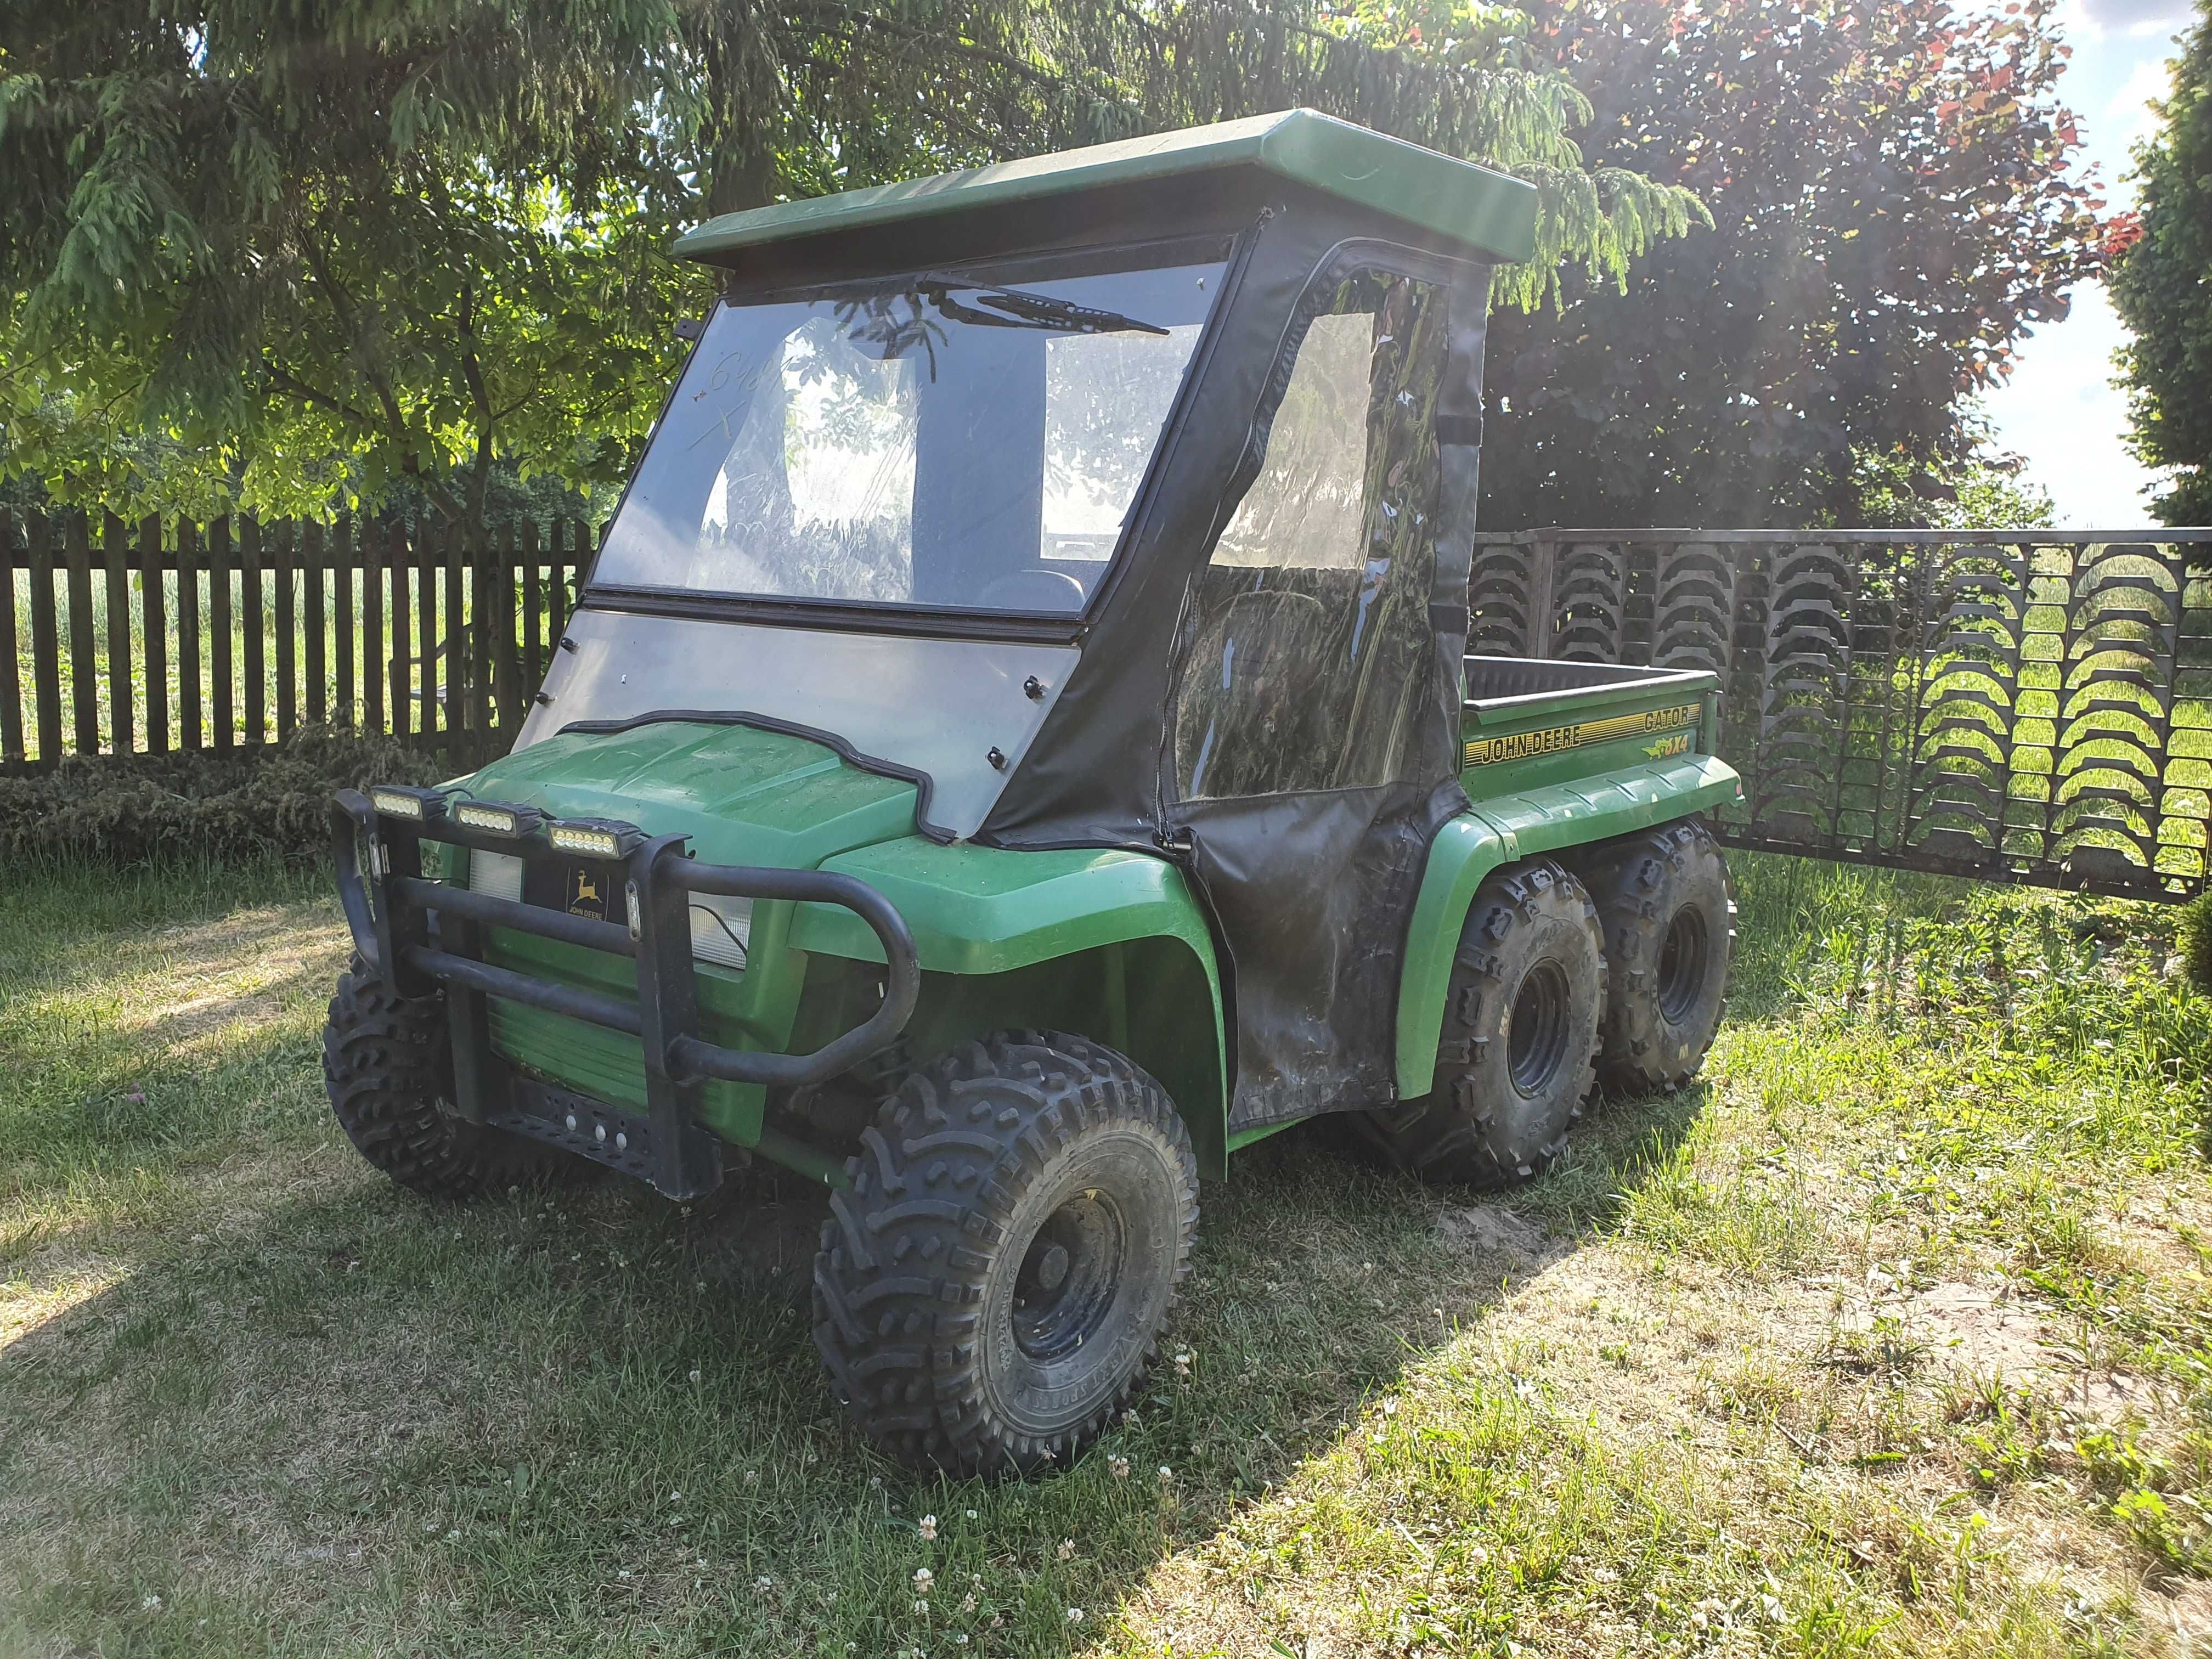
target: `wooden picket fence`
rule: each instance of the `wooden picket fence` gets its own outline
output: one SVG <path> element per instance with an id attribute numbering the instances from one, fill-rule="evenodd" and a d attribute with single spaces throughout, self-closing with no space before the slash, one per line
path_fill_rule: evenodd
<path id="1" fill-rule="evenodd" d="M 476 544 L 453 529 L 342 518 L 331 523 L 123 520 L 0 512 L 0 773 L 44 770 L 68 754 L 225 750 L 280 741 L 303 723 L 334 722 L 384 732 L 465 759 L 502 745 L 523 718 L 598 544 L 593 527 L 573 520 L 507 522 Z"/>

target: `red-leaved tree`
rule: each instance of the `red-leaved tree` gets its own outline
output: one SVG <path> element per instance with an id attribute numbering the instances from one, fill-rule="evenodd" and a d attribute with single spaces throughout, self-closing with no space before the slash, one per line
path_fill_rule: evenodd
<path id="1" fill-rule="evenodd" d="M 1959 11 L 1934 0 L 1537 0 L 1528 40 L 1537 55 L 1566 68 L 1597 112 L 1582 137 L 1589 163 L 1618 165 L 1699 193 L 1715 227 L 1656 246 L 1617 284 L 1568 276 L 1556 309 L 1499 314 L 1493 325 L 1485 480 L 1485 525 L 1721 526 L 1858 521 L 1870 472 L 1893 483 L 1901 463 L 1936 494 L 1972 455 L 1978 434 L 1971 397 L 2005 377 L 2025 329 L 2065 314 L 2067 289 L 2100 270 L 2106 256 L 2094 186 L 2074 166 L 2079 135 L 2055 92 L 2068 52 L 2050 27 L 2052 0 L 2016 0 L 2001 13 Z"/>

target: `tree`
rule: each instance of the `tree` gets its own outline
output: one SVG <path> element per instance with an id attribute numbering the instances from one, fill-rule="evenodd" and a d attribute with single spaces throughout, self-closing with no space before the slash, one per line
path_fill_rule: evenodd
<path id="1" fill-rule="evenodd" d="M 0 280 L 9 325 L 0 363 L 9 470 L 37 469 L 62 499 L 310 511 L 410 477 L 452 521 L 478 526 L 495 458 L 514 453 L 580 483 L 619 473 L 666 372 L 677 276 L 662 254 L 665 204 L 681 191 L 639 115 L 651 82 L 635 70 L 637 12 L 611 4 L 554 18 L 497 4 L 297 8 L 259 0 L 212 5 L 46 7 L 15 0 L 0 40 L 0 167 L 12 180 L 0 207 Z M 167 466 L 141 464 L 149 441 Z"/>
<path id="2" fill-rule="evenodd" d="M 1694 190 L 1712 212 L 1713 230 L 1656 246 L 1620 282 L 1569 276 L 1553 307 L 1493 319 L 1482 509 L 1485 525 L 1745 526 L 1864 522 L 1870 493 L 1889 491 L 1901 456 L 1923 490 L 1942 494 L 1980 441 L 1970 396 L 2003 378 L 2023 328 L 2064 314 L 2066 289 L 2100 269 L 2103 234 L 2092 189 L 2069 172 L 2078 135 L 2052 93 L 2067 52 L 2049 28 L 2050 0 L 1955 15 L 1940 0 L 1536 0 L 1525 51 L 1568 70 L 1595 105 L 1583 142 L 1593 167 L 1615 166 Z"/>
<path id="3" fill-rule="evenodd" d="M 2136 151 L 2136 175 L 2140 189 L 2140 221 L 2123 227 L 2126 239 L 2111 285 L 2115 307 L 2135 337 L 2120 357 L 2124 380 L 2130 390 L 2131 449 L 2147 466 L 2174 469 L 2171 488 L 2154 505 L 2160 521 L 2171 525 L 2212 525 L 2212 0 L 2200 0 L 2201 18 L 2174 66 L 2172 92 L 2160 107 L 2161 130 Z"/>
<path id="4" fill-rule="evenodd" d="M 477 525 L 501 457 L 585 486 L 618 477 L 657 406 L 673 354 L 666 328 L 708 286 L 665 257 L 673 228 L 716 210 L 1303 101 L 1524 173 L 1542 191 L 1541 255 L 1517 287 L 1540 293 L 1561 258 L 1615 276 L 1657 236 L 1681 233 L 1697 210 L 1689 193 L 1618 167 L 1585 167 L 1567 131 L 1589 107 L 1558 70 L 1516 66 L 1494 28 L 1474 53 L 1437 58 L 1376 43 L 1364 12 L 1313 0 L 1201 0 L 1126 9 L 1026 0 L 821 1 L 771 9 L 750 0 L 629 0 L 581 9 L 532 0 L 93 0 L 65 12 L 33 0 L 0 0 L 0 166 L 12 183 L 0 204 L 1 471 L 37 470 L 62 496 L 111 501 L 153 490 L 295 511 L 410 479 L 457 521 Z M 147 452 L 191 473 L 186 484 L 145 472 Z M 115 441 L 115 433 L 155 435 L 153 451 Z"/>

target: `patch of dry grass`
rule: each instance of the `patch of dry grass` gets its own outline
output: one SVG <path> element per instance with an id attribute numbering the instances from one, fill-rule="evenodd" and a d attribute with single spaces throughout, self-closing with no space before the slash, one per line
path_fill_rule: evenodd
<path id="1" fill-rule="evenodd" d="M 874 1459 L 847 1431 L 818 1379 L 804 1305 L 817 1199 L 802 1183 L 757 1176 L 688 1211 L 619 1187 L 441 1210 L 398 1194 L 351 1154 L 321 1107 L 314 1036 L 341 941 L 326 903 L 245 876 L 131 894 L 83 887 L 0 913 L 0 1044 L 21 1088 L 0 1103 L 0 1650 L 33 1654 L 302 1652 L 1391 1654 L 2186 1654 L 2212 1640 L 2201 1505 L 2212 1500 L 2212 1295 L 2203 1274 L 2212 1194 L 2197 1145 L 2212 1018 L 2165 972 L 2164 917 L 2139 909 L 1759 861 L 1747 865 L 1737 1014 L 1700 1089 L 1599 1109 L 1564 1169 L 1504 1203 L 1411 1188 L 1346 1158 L 1322 1125 L 1267 1142 L 1206 1194 L 1200 1254 L 1169 1370 L 1099 1450 L 1060 1478 L 990 1488 L 917 1482 Z"/>

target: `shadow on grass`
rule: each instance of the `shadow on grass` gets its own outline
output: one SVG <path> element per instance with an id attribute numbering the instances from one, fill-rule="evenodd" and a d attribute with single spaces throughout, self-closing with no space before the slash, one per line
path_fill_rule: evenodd
<path id="1" fill-rule="evenodd" d="M 1698 1091 L 1600 1109 L 1569 1164 L 1509 1201 L 1553 1236 L 1533 1251 L 1471 1249 L 1439 1218 L 1484 1196 L 1420 1188 L 1340 1153 L 1327 1121 L 1271 1140 L 1208 1190 L 1194 1274 L 1165 1350 L 1190 1355 L 1187 1379 L 1165 1358 L 1131 1420 L 1061 1476 L 993 1486 L 918 1479 L 878 1459 L 846 1425 L 819 1374 L 806 1301 L 822 1195 L 796 1179 L 752 1172 L 689 1212 L 623 1183 L 449 1209 L 416 1202 L 356 1164 L 333 1130 L 325 1133 L 314 1193 L 248 1213 L 227 1212 L 222 1186 L 116 1254 L 112 1284 L 76 1303 L 58 1285 L 52 1311 L 0 1354 L 0 1558 L 13 1558 L 20 1634 L 93 1649 L 165 1630 L 176 1651 L 216 1652 L 250 1637 L 504 1650 L 611 1641 L 613 1650 L 884 1652 L 990 1630 L 1003 1650 L 1065 1651 L 1070 1607 L 1109 1610 L 1139 1589 L 1164 1556 L 1211 1538 L 1244 1505 L 1339 1441 L 1368 1401 L 1434 1349 L 1480 1327 L 1506 1294 L 1612 1224 L 1616 1195 L 1680 1144 L 1704 1099 Z M 939 1588 L 917 1596 L 917 1567 Z"/>

